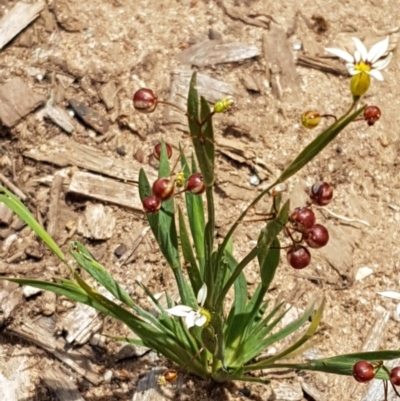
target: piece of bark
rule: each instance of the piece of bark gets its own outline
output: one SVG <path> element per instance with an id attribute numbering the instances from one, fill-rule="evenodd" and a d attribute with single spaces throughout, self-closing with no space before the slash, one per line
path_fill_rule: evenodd
<path id="1" fill-rule="evenodd" d="M 135 161 L 131 160 L 123 160 L 112 157 L 93 147 L 80 144 L 71 140 L 65 143 L 61 143 L 56 139 L 39 148 L 33 148 L 28 151 L 24 152 L 23 156 L 42 162 L 47 162 L 54 165 L 63 167 L 72 166 L 76 166 L 81 168 L 108 176 L 128 181 L 137 182 L 141 165 Z M 157 179 L 156 171 L 144 169 L 151 183 Z"/>
<path id="2" fill-rule="evenodd" d="M 32 4 L 30 4 L 23 2 L 18 2 L 0 21 L 0 50 L 11 40 L 19 33 L 25 28 L 33 21 L 37 18 L 45 6 L 45 2 L 39 1 Z"/>
<path id="3" fill-rule="evenodd" d="M 0 185 L 4 185 L 6 187 L 11 191 L 23 201 L 27 200 L 27 196 L 14 184 L 7 178 L 4 175 L 0 173 Z"/>
<path id="4" fill-rule="evenodd" d="M 77 227 L 78 233 L 82 235 L 87 238 L 98 240 L 103 240 L 111 238 L 116 223 L 116 219 L 114 216 L 110 207 L 105 207 L 101 204 L 89 204 L 86 208 L 84 215 L 79 217 Z M 117 192 L 116 195 L 120 195 Z"/>
<path id="5" fill-rule="evenodd" d="M 301 89 L 298 76 L 296 70 L 292 52 L 287 39 L 285 31 L 275 24 L 271 24 L 269 33 L 265 33 L 263 36 L 263 53 L 271 74 L 271 81 L 272 91 L 275 96 L 280 99 L 284 96 L 289 98 L 293 101 L 297 101 L 301 92 Z"/>
<path id="6" fill-rule="evenodd" d="M 296 64 L 301 66 L 311 68 L 330 73 L 343 76 L 348 76 L 349 74 L 346 68 L 342 62 L 338 61 L 333 61 L 329 59 L 325 58 L 313 57 L 305 55 L 299 55 L 296 60 Z"/>
<path id="7" fill-rule="evenodd" d="M 125 207 L 142 211 L 143 207 L 139 195 L 138 187 L 129 183 L 125 183 L 90 173 L 82 172 L 77 171 L 72 177 L 68 190 L 69 193 L 74 193 L 105 202 L 108 202 Z"/>
<path id="8" fill-rule="evenodd" d="M 11 282 L 3 281 L 0 284 L 0 308 L 1 312 L 0 317 L 0 329 L 12 315 L 15 310 L 19 304 L 23 302 L 22 289 L 16 284 Z M 9 275 L 12 272 L 8 272 Z"/>
<path id="9" fill-rule="evenodd" d="M 118 89 L 115 81 L 112 80 L 107 83 L 101 86 L 99 92 L 101 100 L 103 101 L 106 106 L 107 109 L 110 110 L 114 108 L 114 105 L 115 97 L 118 91 Z"/>
<path id="10" fill-rule="evenodd" d="M 208 102 L 213 103 L 229 96 L 236 97 L 241 93 L 233 85 L 211 77 L 202 73 L 197 73 L 197 81 L 196 88 L 200 96 L 203 96 Z M 171 76 L 170 92 L 169 101 L 177 105 L 184 110 L 186 109 L 186 105 L 190 81 L 193 71 L 190 69 L 177 69 L 172 71 Z M 168 107 L 164 109 L 164 120 L 169 123 L 177 123 L 182 124 L 184 130 L 187 130 L 187 117 L 173 108 Z"/>
<path id="11" fill-rule="evenodd" d="M 59 202 L 61 194 L 62 189 L 63 177 L 59 174 L 55 174 L 52 183 L 50 191 L 50 200 L 48 212 L 48 216 L 47 231 L 50 236 L 55 240 L 59 238 L 59 225 L 58 227 L 59 219 Z"/>
<path id="12" fill-rule="evenodd" d="M 98 311 L 90 307 L 90 306 L 78 303 L 75 307 L 64 314 L 59 323 L 59 326 L 65 330 L 67 334 L 66 339 L 67 343 L 72 344 L 81 345 L 87 342 L 93 334 L 99 331 L 102 325 L 103 321 Z"/>
<path id="13" fill-rule="evenodd" d="M 57 364 L 49 364 L 46 368 L 42 370 L 42 378 L 45 384 L 55 395 L 59 401 L 85 401 L 81 396 L 77 387 L 71 380 L 69 376 L 64 373 Z"/>
<path id="14" fill-rule="evenodd" d="M 0 225 L 2 225 L 9 226 L 13 218 L 13 214 L 14 215 L 11 209 L 7 207 L 4 203 L 0 203 Z"/>
<path id="15" fill-rule="evenodd" d="M 16 77 L 5 83 L 0 86 L 0 120 L 2 124 L 8 127 L 12 127 L 20 121 L 24 117 L 39 106 L 44 103 L 45 97 L 36 93 L 20 78 Z"/>
<path id="16" fill-rule="evenodd" d="M 87 106 L 81 102 L 75 99 L 69 99 L 69 103 L 72 108 L 75 112 L 84 122 L 86 124 L 97 132 L 101 134 L 106 134 L 109 128 L 110 123 L 105 117 L 91 108 Z"/>
<path id="17" fill-rule="evenodd" d="M 232 62 L 237 62 L 258 56 L 262 53 L 260 51 L 255 45 L 249 45 L 237 42 L 229 43 L 223 43 L 222 41 L 212 40 L 209 40 L 196 44 L 185 50 L 177 57 L 182 64 L 187 64 L 201 67 L 209 65 L 213 65 Z"/>
<path id="18" fill-rule="evenodd" d="M 271 398 L 276 401 L 299 401 L 303 400 L 303 392 L 300 383 L 296 382 L 290 383 L 282 381 L 271 380 L 271 386 L 273 394 Z"/>
<path id="19" fill-rule="evenodd" d="M 99 385 L 103 380 L 102 376 L 95 372 L 94 368 L 88 359 L 84 357 L 79 349 L 64 350 L 65 346 L 65 341 L 61 338 L 55 339 L 51 330 L 45 328 L 37 322 L 30 322 L 26 321 L 19 327 L 7 329 L 9 333 L 34 344 L 45 350 L 64 363 L 95 386 Z"/>
<path id="20" fill-rule="evenodd" d="M 70 116 L 65 110 L 60 107 L 51 105 L 48 101 L 45 111 L 47 117 L 66 132 L 71 135 L 74 130 L 74 126 L 72 120 Z"/>

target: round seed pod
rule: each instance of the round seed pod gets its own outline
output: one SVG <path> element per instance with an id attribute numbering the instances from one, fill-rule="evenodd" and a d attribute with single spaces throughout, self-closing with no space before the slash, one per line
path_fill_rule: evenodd
<path id="1" fill-rule="evenodd" d="M 142 88 L 134 93 L 133 100 L 133 104 L 135 109 L 140 112 L 145 113 L 149 113 L 153 112 L 156 108 L 158 103 L 158 99 L 154 92 L 150 89 L 146 88 Z"/>

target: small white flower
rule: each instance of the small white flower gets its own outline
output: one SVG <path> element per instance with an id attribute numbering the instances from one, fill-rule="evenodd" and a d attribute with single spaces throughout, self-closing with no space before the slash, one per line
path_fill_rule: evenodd
<path id="1" fill-rule="evenodd" d="M 366 73 L 379 81 L 383 81 L 383 77 L 380 71 L 386 68 L 389 64 L 392 57 L 392 52 L 386 58 L 379 60 L 387 51 L 389 44 L 389 37 L 386 37 L 385 39 L 373 45 L 368 52 L 366 48 L 362 42 L 357 38 L 352 38 L 355 44 L 356 50 L 353 56 L 348 52 L 341 49 L 333 48 L 325 48 L 326 51 L 346 61 L 346 67 L 349 73 L 353 76 L 362 73 Z"/>
<path id="2" fill-rule="evenodd" d="M 208 323 L 211 317 L 209 312 L 203 308 L 205 302 L 207 297 L 207 287 L 205 282 L 200 289 L 197 296 L 197 301 L 200 307 L 198 310 L 194 310 L 194 309 L 188 306 L 184 305 L 178 305 L 174 307 L 164 310 L 169 314 L 180 317 L 184 317 L 187 327 L 190 328 L 194 326 L 202 327 Z"/>

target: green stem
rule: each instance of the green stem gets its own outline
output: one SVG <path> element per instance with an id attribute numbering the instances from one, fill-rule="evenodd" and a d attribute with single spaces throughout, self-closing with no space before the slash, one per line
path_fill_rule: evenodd
<path id="1" fill-rule="evenodd" d="M 214 243 L 215 221 L 215 212 L 213 194 L 213 186 L 206 187 L 207 211 L 208 219 L 205 230 L 205 270 L 204 268 L 205 275 L 204 279 L 207 286 L 208 291 L 208 295 L 206 303 L 206 308 L 210 309 L 213 304 L 214 296 L 215 292 L 214 283 L 214 278 L 216 277 L 213 271 L 212 264 L 212 256 Z"/>

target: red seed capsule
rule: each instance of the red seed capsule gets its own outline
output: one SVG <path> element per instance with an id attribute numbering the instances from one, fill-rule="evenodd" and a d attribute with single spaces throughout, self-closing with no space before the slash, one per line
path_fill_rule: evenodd
<path id="1" fill-rule="evenodd" d="M 160 199 L 153 195 L 153 196 L 146 197 L 143 201 L 143 207 L 146 213 L 154 213 L 158 212 L 161 206 L 161 202 L 162 203 Z"/>
<path id="2" fill-rule="evenodd" d="M 157 143 L 154 147 L 153 152 L 154 157 L 158 160 L 160 160 L 161 154 L 161 143 Z M 172 146 L 167 143 L 165 143 L 167 154 L 168 159 L 170 159 L 172 155 Z"/>
<path id="3" fill-rule="evenodd" d="M 329 233 L 328 231 L 323 225 L 319 224 L 315 224 L 311 229 L 307 230 L 304 236 L 304 239 L 308 246 L 315 249 L 320 248 L 324 246 L 328 243 L 329 239 Z"/>
<path id="4" fill-rule="evenodd" d="M 398 386 L 400 386 L 400 367 L 396 367 L 392 369 L 390 373 L 390 381 L 393 385 Z"/>
<path id="5" fill-rule="evenodd" d="M 149 113 L 153 112 L 156 108 L 158 103 L 158 99 L 154 92 L 150 89 L 142 88 L 135 92 L 133 99 L 133 104 L 135 109 L 140 112 L 145 113 Z"/>
<path id="6" fill-rule="evenodd" d="M 364 119 L 366 120 L 368 125 L 370 126 L 374 125 L 375 122 L 379 120 L 381 116 L 381 112 L 379 108 L 376 106 L 369 106 L 365 108 L 363 115 Z"/>
<path id="7" fill-rule="evenodd" d="M 352 370 L 353 377 L 354 377 L 357 382 L 364 383 L 370 381 L 374 378 L 375 375 L 375 371 L 373 366 L 370 362 L 366 361 L 360 361 L 356 363 L 355 363 Z"/>
<path id="8" fill-rule="evenodd" d="M 201 194 L 205 192 L 205 186 L 201 173 L 194 173 L 189 177 L 187 181 L 186 190 L 191 193 L 197 195 Z"/>
<path id="9" fill-rule="evenodd" d="M 294 210 L 290 217 L 290 220 L 293 224 L 298 230 L 303 232 L 307 230 L 312 228 L 314 225 L 316 220 L 314 212 L 309 208 L 305 207 L 299 207 Z"/>
<path id="10" fill-rule="evenodd" d="M 312 186 L 310 196 L 311 200 L 316 204 L 320 206 L 324 206 L 328 204 L 331 200 L 333 196 L 333 189 L 329 184 L 325 182 L 320 182 L 322 183 L 317 183 Z"/>
<path id="11" fill-rule="evenodd" d="M 295 269 L 302 269 L 308 266 L 311 260 L 311 256 L 310 253 L 306 247 L 299 245 L 294 245 L 288 250 L 287 254 L 287 258 L 289 265 Z"/>
<path id="12" fill-rule="evenodd" d="M 170 199 L 173 196 L 174 192 L 174 182 L 170 180 L 167 178 L 158 178 L 153 184 L 152 189 L 153 195 L 163 201 Z"/>

